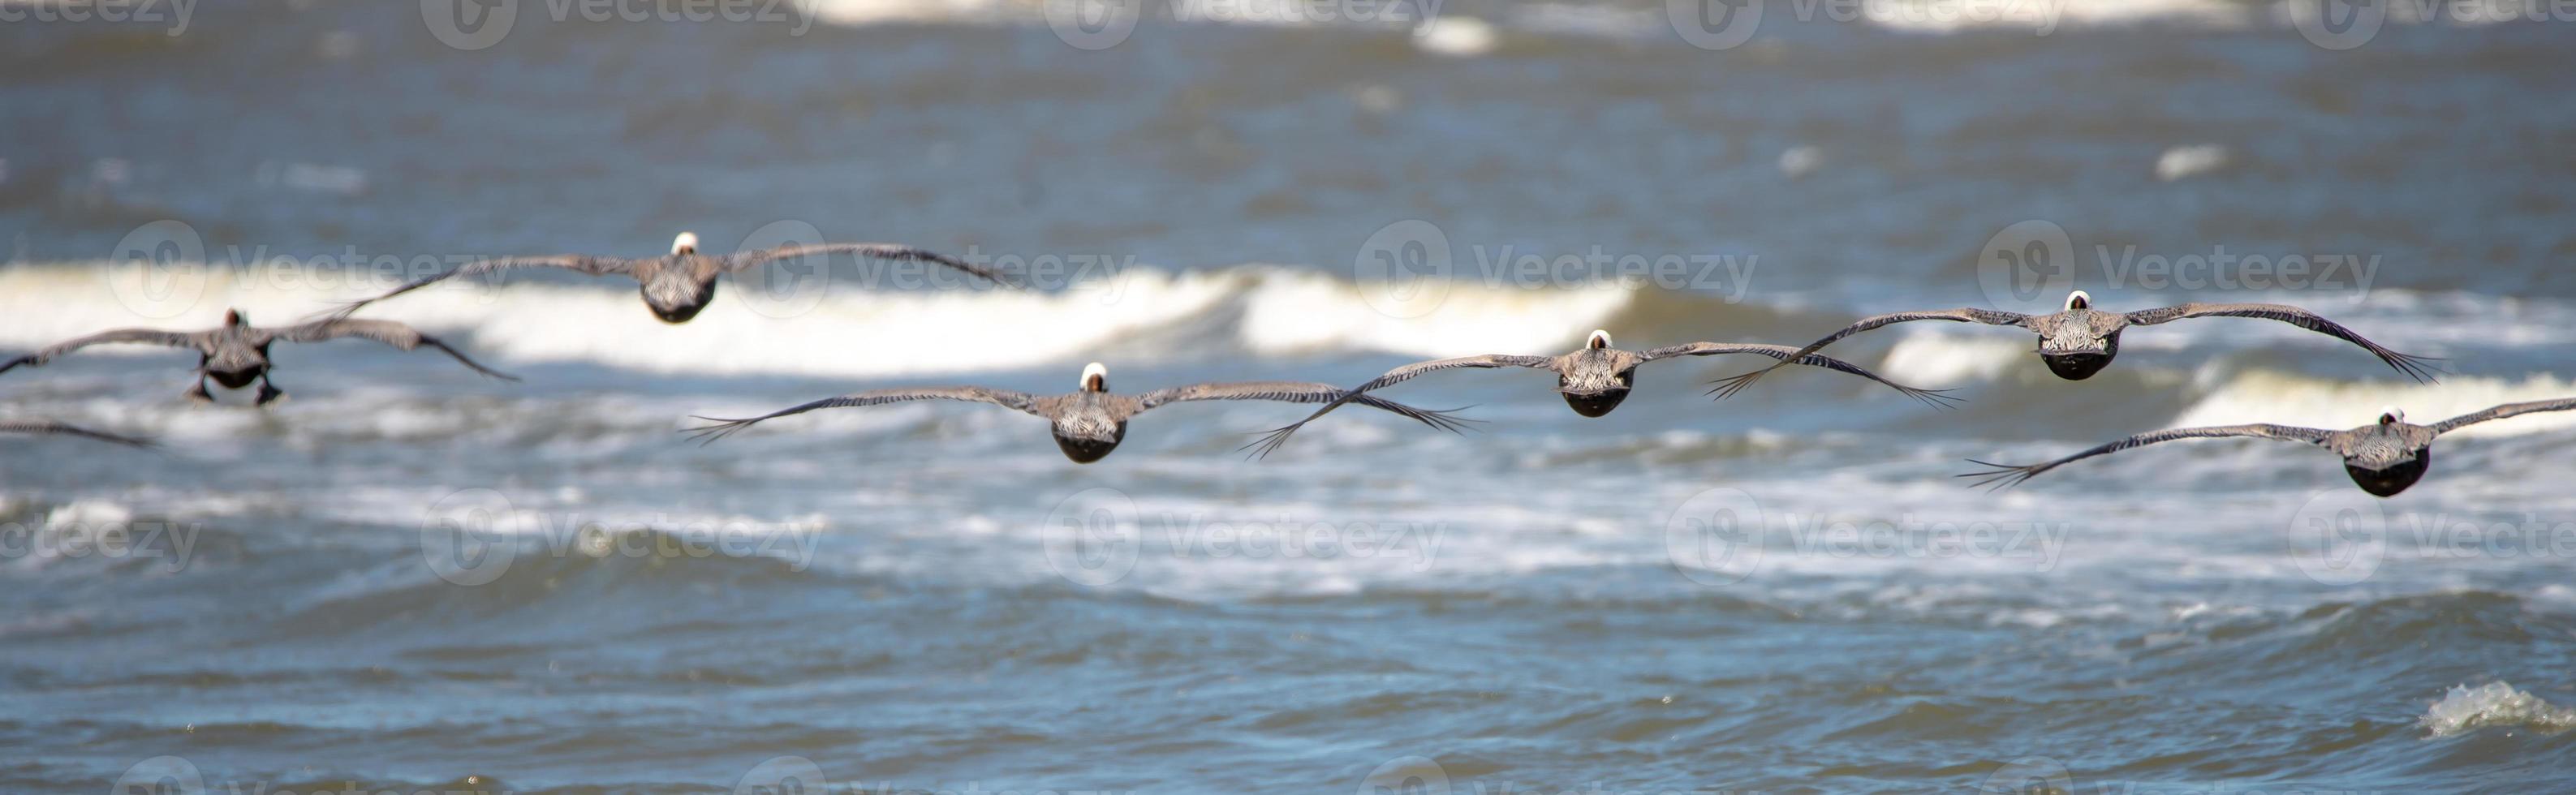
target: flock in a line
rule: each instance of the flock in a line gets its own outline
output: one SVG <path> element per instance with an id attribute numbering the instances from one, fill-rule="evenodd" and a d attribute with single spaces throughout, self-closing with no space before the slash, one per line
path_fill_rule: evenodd
<path id="1" fill-rule="evenodd" d="M 1662 359 L 1744 353 L 1776 360 L 1768 366 L 1717 382 L 1712 395 L 1732 396 L 1784 365 L 1814 366 L 1865 378 L 1938 408 L 1959 398 L 1890 381 L 1861 366 L 1822 355 L 1818 351 L 1847 337 L 1896 323 L 1935 320 L 2015 327 L 2037 335 L 2036 352 L 2053 374 L 2067 380 L 2087 379 L 2113 362 L 2124 330 L 2189 318 L 2240 317 L 2284 322 L 2356 345 L 2417 382 L 2435 381 L 2434 360 L 2392 351 L 2308 310 L 2280 304 L 2200 303 L 2122 313 L 2097 310 L 2079 289 L 2055 313 L 2035 315 L 1971 308 L 1890 313 L 1862 319 L 1800 348 L 1770 344 L 1697 342 L 1632 351 L 1615 348 L 1607 331 L 1594 331 L 1579 350 L 1556 356 L 1488 354 L 1406 364 L 1350 389 L 1317 382 L 1210 382 L 1121 396 L 1108 391 L 1106 367 L 1096 362 L 1085 366 L 1075 392 L 1048 396 L 975 386 L 893 388 L 856 392 L 745 419 L 696 418 L 713 423 L 685 430 L 709 443 L 773 418 L 827 408 L 860 407 L 919 400 L 955 400 L 995 404 L 1047 419 L 1062 453 L 1077 463 L 1097 462 L 1121 444 L 1131 417 L 1164 404 L 1205 400 L 1262 400 L 1323 405 L 1311 414 L 1244 447 L 1258 457 L 1279 449 L 1295 431 L 1346 403 L 1354 402 L 1446 430 L 1461 431 L 1467 421 L 1450 410 L 1421 409 L 1368 394 L 1428 373 L 1461 368 L 1527 368 L 1555 373 L 1558 393 L 1579 416 L 1604 417 L 1634 389 L 1636 368 Z M 227 311 L 223 327 L 200 331 L 118 329 L 76 338 L 0 363 L 0 374 L 102 343 L 147 344 L 194 350 L 201 357 L 186 399 L 211 402 L 207 379 L 232 390 L 259 384 L 256 405 L 268 406 L 286 394 L 270 381 L 270 346 L 359 337 L 406 351 L 432 347 L 485 376 L 515 380 L 402 323 L 350 316 L 371 304 L 457 277 L 490 277 L 517 269 L 548 268 L 636 279 L 646 308 L 667 324 L 687 323 L 712 301 L 718 277 L 775 261 L 835 254 L 940 265 L 1007 288 L 1019 286 L 1010 276 L 943 254 L 896 244 L 858 243 L 787 246 L 722 256 L 700 255 L 695 235 L 683 232 L 665 257 L 639 259 L 578 255 L 486 259 L 406 284 L 291 327 L 255 327 L 238 311 Z M 2502 405 L 2429 425 L 2408 424 L 2399 409 L 2384 409 L 2375 422 L 2345 431 L 2262 424 L 2174 429 L 2140 434 L 2032 466 L 1977 463 L 1987 470 L 1960 475 L 1995 488 L 2008 487 L 2070 462 L 2149 444 L 2192 438 L 2247 437 L 2306 442 L 2337 454 L 2354 482 L 2371 494 L 2390 497 L 2410 487 L 2428 470 L 2433 439 L 2466 425 L 2536 412 L 2576 409 L 2576 397 Z M 150 441 L 42 420 L 0 421 L 0 432 L 65 434 L 143 447 Z"/>

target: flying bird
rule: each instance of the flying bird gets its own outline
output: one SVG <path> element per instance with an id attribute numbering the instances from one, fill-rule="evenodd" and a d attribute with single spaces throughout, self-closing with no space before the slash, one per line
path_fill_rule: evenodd
<path id="1" fill-rule="evenodd" d="M 841 253 L 882 260 L 929 262 L 1009 287 L 1017 284 L 998 272 L 947 255 L 898 244 L 876 243 L 833 243 L 813 245 L 790 245 L 723 256 L 698 254 L 698 237 L 685 231 L 674 239 L 669 256 L 637 259 L 572 254 L 484 259 L 439 275 L 416 279 L 382 295 L 341 305 L 325 315 L 344 318 L 368 305 L 453 278 L 491 274 L 526 268 L 560 268 L 595 276 L 622 275 L 638 280 L 643 300 L 656 317 L 669 324 L 687 323 L 713 300 L 718 276 L 747 270 L 772 261 Z"/>
<path id="2" fill-rule="evenodd" d="M 2343 458 L 2346 472 L 2359 487 L 2375 496 L 2388 497 L 2404 491 L 2423 476 L 2430 465 L 2430 446 L 2436 437 L 2464 426 L 2529 413 L 2576 409 L 2576 397 L 2502 405 L 2429 425 L 2407 424 L 2403 412 L 2393 407 L 2384 409 L 2374 424 L 2339 431 L 2265 424 L 2183 428 L 2139 434 L 2046 463 L 2018 466 L 1971 460 L 1990 469 L 1957 476 L 1981 478 L 1973 484 L 1998 489 L 2014 486 L 2051 469 L 2081 459 L 2176 439 L 2246 437 L 2302 442 L 2319 446 Z"/>
<path id="3" fill-rule="evenodd" d="M 709 443 L 766 420 L 823 408 L 870 406 L 907 401 L 937 399 L 992 403 L 1049 420 L 1054 438 L 1065 456 L 1078 463 L 1089 463 L 1105 457 L 1122 442 L 1130 417 L 1170 403 L 1205 400 L 1267 400 L 1300 403 L 1314 403 L 1346 398 L 1342 390 L 1329 384 L 1296 382 L 1255 382 L 1209 383 L 1162 389 L 1135 395 L 1111 394 L 1106 387 L 1106 366 L 1096 362 L 1085 366 L 1075 393 L 1049 396 L 971 386 L 879 389 L 815 401 L 754 418 L 732 419 L 693 417 L 717 424 L 684 429 Z M 1460 431 L 1463 421 L 1448 411 L 1431 411 L 1369 397 L 1359 397 L 1358 402 L 1445 430 Z"/>
<path id="4" fill-rule="evenodd" d="M 1890 324 L 1922 320 L 1939 320 L 2019 327 L 2038 334 L 2037 352 L 2053 373 L 2066 380 L 2085 380 L 2109 365 L 2118 352 L 2121 333 L 2131 327 L 2155 325 L 2181 319 L 2207 317 L 2240 317 L 2276 320 L 2346 341 L 2365 349 L 2396 370 L 2424 384 L 2435 381 L 2436 359 L 2403 354 L 2378 345 L 2347 328 L 2304 309 L 2280 304 L 2242 303 L 2197 303 L 2125 313 L 2095 310 L 2086 291 L 2072 291 L 2060 312 L 2038 315 L 1972 308 L 1892 313 L 1862 319 L 1797 351 L 1801 355 L 1813 353 L 1841 339 Z M 1719 396 L 1733 396 L 1781 365 L 1774 365 L 1720 381 Z"/>
<path id="5" fill-rule="evenodd" d="M 1864 368 L 1820 355 L 1793 352 L 1789 346 L 1741 343 L 1694 342 L 1635 352 L 1615 348 L 1607 331 L 1594 330 L 1583 348 L 1561 356 L 1483 355 L 1427 361 L 1401 366 L 1351 390 L 1347 396 L 1335 399 L 1298 422 L 1269 432 L 1265 437 L 1245 447 L 1263 458 L 1280 447 L 1297 429 L 1365 393 L 1436 371 L 1460 368 L 1519 367 L 1552 371 L 1558 375 L 1558 393 L 1576 413 L 1586 417 L 1602 417 L 1622 403 L 1634 385 L 1635 371 L 1641 364 L 1674 357 L 1751 353 L 1865 377 L 1936 407 L 1957 399 L 1943 394 L 1946 390 L 1923 390 L 1891 382 Z"/>
<path id="6" fill-rule="evenodd" d="M 325 320 L 278 328 L 254 327 L 239 310 L 228 310 L 222 327 L 193 333 L 136 328 L 113 330 L 69 340 L 0 364 L 0 374 L 21 366 L 41 366 L 52 359 L 92 345 L 112 343 L 152 344 L 196 350 L 200 355 L 196 383 L 183 397 L 197 401 L 212 401 L 205 382 L 210 378 L 227 389 L 241 389 L 256 380 L 260 385 L 256 404 L 265 406 L 286 395 L 270 382 L 270 347 L 274 342 L 310 343 L 349 337 L 368 339 L 407 351 L 423 346 L 434 347 L 481 374 L 515 382 L 518 378 L 486 368 L 443 342 L 397 322 L 378 320 Z"/>
<path id="7" fill-rule="evenodd" d="M 92 439 L 141 448 L 151 448 L 157 445 L 147 439 L 95 431 L 51 420 L 0 420 L 0 433 L 43 434 L 67 435 Z"/>

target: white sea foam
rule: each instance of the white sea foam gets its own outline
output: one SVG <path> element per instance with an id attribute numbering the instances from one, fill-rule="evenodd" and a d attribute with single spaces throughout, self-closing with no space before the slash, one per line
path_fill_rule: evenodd
<path id="1" fill-rule="evenodd" d="M 1141 269 L 1120 276 L 1114 288 L 1056 292 L 980 290 L 897 292 L 836 285 L 808 309 L 761 303 L 745 285 L 725 284 L 711 307 L 687 325 L 667 325 L 650 316 L 630 286 L 530 282 L 433 287 L 369 309 L 367 316 L 401 320 L 458 342 L 501 367 L 548 362 L 585 362 L 644 372 L 881 377 L 1076 365 L 1091 360 L 1132 363 L 1242 349 L 1271 354 L 1361 350 L 1429 355 L 1570 349 L 1632 300 L 1633 290 L 1610 285 L 1569 293 L 1457 282 L 1434 313 L 1409 319 L 1383 313 L 1348 279 L 1313 271 L 1247 266 L 1181 273 Z M 211 328 L 233 307 L 261 325 L 289 325 L 328 305 L 383 289 L 371 284 L 318 288 L 312 279 L 282 278 L 267 269 L 215 268 L 182 281 L 185 300 L 136 302 L 95 264 L 19 266 L 0 272 L 0 313 L 14 318 L 0 329 L 0 347 L 24 350 L 115 327 Z M 1242 321 L 1212 337 L 1196 321 L 1239 306 Z M 113 345 L 91 349 L 102 354 L 174 354 L 164 347 Z"/>
<path id="2" fill-rule="evenodd" d="M 2493 682 L 2473 689 L 2462 685 L 2452 687 L 2442 699 L 2429 707 L 2419 720 L 2419 726 L 2428 730 L 2433 737 L 2446 737 L 2485 727 L 2524 727 L 2553 732 L 2576 726 L 2576 709 L 2557 706 L 2503 682 Z"/>

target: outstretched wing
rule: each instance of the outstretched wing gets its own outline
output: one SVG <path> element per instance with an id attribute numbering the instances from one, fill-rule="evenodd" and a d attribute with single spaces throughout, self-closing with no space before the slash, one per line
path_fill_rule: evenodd
<path id="1" fill-rule="evenodd" d="M 703 443 L 711 443 L 765 420 L 826 408 L 871 406 L 908 401 L 941 399 L 988 403 L 1035 414 L 1036 396 L 1022 392 L 966 386 L 949 387 L 896 388 L 866 391 L 811 402 L 757 417 L 742 419 L 727 419 L 692 415 L 693 419 L 705 420 L 714 424 L 682 429 Z"/>
<path id="2" fill-rule="evenodd" d="M 1280 447 L 1297 430 L 1343 404 L 1361 398 L 1364 393 L 1405 381 L 1429 373 L 1448 369 L 1516 367 L 1539 369 L 1555 369 L 1555 362 L 1551 357 L 1489 354 L 1419 362 L 1399 367 L 1330 400 L 1324 406 L 1297 422 L 1268 432 L 1263 438 L 1247 445 L 1243 449 L 1253 449 L 1255 457 L 1265 457 Z"/>
<path id="3" fill-rule="evenodd" d="M 1207 383 L 1156 390 L 1139 396 L 1139 412 L 1171 403 L 1204 400 L 1265 400 L 1298 403 L 1322 403 L 1342 397 L 1346 390 L 1326 383 L 1270 381 L 1250 382 Z M 1366 395 L 1358 395 L 1351 402 L 1397 414 L 1433 427 L 1454 432 L 1463 431 L 1465 420 L 1454 416 L 1454 410 L 1427 410 Z"/>
<path id="4" fill-rule="evenodd" d="M 480 277 L 512 270 L 536 268 L 555 268 L 575 271 L 594 276 L 618 274 L 634 276 L 639 260 L 566 254 L 553 256 L 511 257 L 480 260 L 444 273 L 416 279 L 378 296 L 344 304 L 322 313 L 322 317 L 345 318 L 367 305 L 388 299 L 447 280 L 463 277 Z"/>
<path id="5" fill-rule="evenodd" d="M 949 255 L 899 244 L 879 243 L 833 243 L 814 245 L 784 246 L 735 254 L 711 261 L 723 272 L 730 273 L 742 271 L 772 261 L 810 256 L 846 253 L 862 258 L 896 261 L 925 262 L 944 266 L 995 283 L 1012 287 L 1020 286 L 1015 280 L 996 270 L 971 263 Z"/>
<path id="6" fill-rule="evenodd" d="M 151 448 L 156 445 L 148 439 L 100 432 L 49 420 L 18 420 L 14 421 L 0 421 L 0 432 L 17 433 L 70 435 L 142 448 Z"/>
<path id="7" fill-rule="evenodd" d="M 2443 421 L 2430 426 L 2437 435 L 2468 425 L 2530 413 L 2576 409 L 2576 398 L 2524 402 L 2501 405 L 2477 412 Z"/>
<path id="8" fill-rule="evenodd" d="M 320 342 L 346 337 L 355 337 L 379 342 L 406 351 L 425 345 L 443 352 L 468 367 L 484 375 L 517 382 L 516 377 L 487 368 L 439 340 L 419 332 L 408 325 L 393 321 L 365 319 L 330 319 L 274 330 L 272 339 L 298 343 Z"/>
<path id="9" fill-rule="evenodd" d="M 1650 349 L 1641 354 L 1644 361 L 1685 356 L 1699 356 L 1747 353 L 1767 356 L 1787 362 L 1796 351 L 1788 346 L 1763 344 L 1696 342 Z M 1960 401 L 1946 393 L 1950 390 L 1924 390 L 1892 382 L 1863 367 L 1819 354 L 1809 354 L 1791 363 L 1825 368 L 1867 378 L 1937 408 L 1946 408 L 1944 401 Z"/>
<path id="10" fill-rule="evenodd" d="M 1782 358 L 1782 362 L 1751 372 L 1718 381 L 1718 388 L 1712 392 L 1720 398 L 1730 397 L 1748 387 L 1770 372 L 1793 362 L 1803 364 L 1806 357 L 1831 344 L 1847 337 L 1896 323 L 1926 320 L 1938 320 L 2031 328 L 2032 316 L 2019 313 L 1972 308 L 1891 313 L 1865 318 L 1811 343 Z"/>
<path id="11" fill-rule="evenodd" d="M 121 329 L 103 332 L 58 343 L 0 364 L 0 373 L 21 366 L 40 366 L 54 358 L 91 345 L 115 343 L 150 344 L 202 350 L 204 334 L 142 329 Z"/>
<path id="12" fill-rule="evenodd" d="M 1974 460 L 1969 461 L 1992 469 L 1956 476 L 1982 478 L 1971 485 L 2000 489 L 2016 485 L 2053 468 L 2082 459 L 2172 440 L 2198 438 L 2251 437 L 2324 444 L 2332 432 L 2320 429 L 2264 424 L 2249 424 L 2164 430 L 2136 435 L 2041 464 L 2017 466 Z"/>
<path id="13" fill-rule="evenodd" d="M 2422 383 L 2435 382 L 2439 359 L 2403 354 L 2381 346 L 2344 327 L 2308 310 L 2288 305 L 2256 303 L 2188 303 L 2184 305 L 2126 313 L 2127 320 L 2134 325 L 2154 325 L 2185 318 L 2204 317 L 2244 317 L 2276 320 L 2341 339 L 2365 349 L 2393 368 Z"/>

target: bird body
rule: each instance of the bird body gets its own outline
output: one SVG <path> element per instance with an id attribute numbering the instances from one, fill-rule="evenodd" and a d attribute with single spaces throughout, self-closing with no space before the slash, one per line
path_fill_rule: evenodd
<path id="1" fill-rule="evenodd" d="M 1131 417 L 1170 403 L 1203 400 L 1267 400 L 1303 403 L 1322 402 L 1342 397 L 1343 391 L 1328 384 L 1305 382 L 1247 382 L 1211 383 L 1163 389 L 1136 395 L 1121 395 L 1107 391 L 1105 366 L 1095 362 L 1086 367 L 1075 393 L 1048 396 L 971 386 L 881 389 L 820 400 L 754 418 L 738 419 L 696 417 L 716 424 L 687 429 L 709 443 L 768 419 L 824 408 L 866 406 L 915 400 L 938 399 L 991 403 L 1049 420 L 1052 436 L 1065 456 L 1078 463 L 1092 463 L 1110 454 L 1123 440 Z M 1360 398 L 1361 403 L 1443 429 L 1457 431 L 1463 421 L 1446 412 L 1425 410 L 1374 398 Z"/>
<path id="2" fill-rule="evenodd" d="M 2364 491 L 2384 498 L 2411 488 L 2430 468 L 2432 443 L 2442 434 L 2472 424 L 2529 413 L 2576 409 L 2576 398 L 2507 404 L 2428 425 L 2406 423 L 2402 410 L 2385 408 L 2374 423 L 2346 430 L 2330 430 L 2263 424 L 2175 429 L 2140 434 L 2048 462 L 2021 466 L 1970 461 L 1990 469 L 1959 476 L 1981 478 L 1974 484 L 2006 489 L 2059 466 L 2086 458 L 2172 440 L 2195 438 L 2249 437 L 2301 442 L 2318 446 L 2342 458 L 2347 475 Z"/>
<path id="3" fill-rule="evenodd" d="M 471 369 L 488 376 L 515 381 L 515 377 L 488 369 L 437 339 L 420 333 L 405 324 L 380 320 L 326 320 L 292 326 L 266 328 L 253 326 L 240 311 L 227 311 L 223 326 L 198 332 L 182 332 L 147 329 L 118 329 L 66 341 L 0 364 L 0 373 L 23 366 L 41 366 L 54 358 L 92 345 L 113 343 L 152 344 L 195 350 L 200 356 L 197 382 L 184 396 L 194 401 L 212 400 L 204 382 L 210 379 L 228 389 L 239 389 L 259 382 L 258 405 L 267 405 L 286 395 L 271 382 L 270 346 L 279 341 L 302 343 L 353 337 L 368 339 L 408 351 L 426 345 L 445 353 Z"/>
<path id="4" fill-rule="evenodd" d="M 1560 356 L 1484 355 L 1427 361 L 1399 367 L 1353 389 L 1345 397 L 1334 400 L 1298 422 L 1275 430 L 1246 448 L 1263 457 L 1279 448 L 1297 429 L 1363 394 L 1432 372 L 1449 369 L 1516 367 L 1554 371 L 1558 376 L 1557 393 L 1579 416 L 1602 417 L 1618 407 L 1635 387 L 1635 369 L 1646 363 L 1676 357 L 1750 353 L 1861 376 L 1934 406 L 1951 399 L 1938 390 L 1922 390 L 1891 382 L 1860 366 L 1814 354 L 1794 355 L 1787 346 L 1746 343 L 1696 342 L 1638 351 L 1616 349 L 1608 332 L 1596 329 L 1587 338 L 1584 347 Z"/>
<path id="5" fill-rule="evenodd" d="M 713 301 L 719 276 L 752 268 L 773 261 L 839 253 L 878 259 L 932 263 L 999 284 L 1014 284 L 1000 273 L 947 255 L 898 244 L 872 243 L 835 243 L 789 246 L 717 256 L 699 253 L 697 236 L 684 231 L 675 238 L 668 256 L 633 259 L 574 254 L 484 259 L 441 274 L 416 279 L 383 294 L 343 305 L 329 315 L 345 318 L 365 306 L 453 278 L 490 275 L 523 268 L 559 268 L 595 276 L 624 275 L 637 280 L 642 301 L 657 318 L 669 324 L 687 323 Z"/>
<path id="6" fill-rule="evenodd" d="M 1896 323 L 1924 320 L 1942 320 L 2017 327 L 2038 334 L 2037 353 L 2054 374 L 2066 380 L 2086 380 L 2109 365 L 2118 354 L 2121 334 L 2130 328 L 2200 317 L 2238 317 L 2276 320 L 2340 339 L 2367 350 L 2395 370 L 2423 383 L 2436 381 L 2434 359 L 2400 353 L 2376 344 L 2345 327 L 2306 310 L 2281 304 L 2239 303 L 2195 303 L 2124 313 L 2096 310 L 2086 291 L 2072 291 L 2060 313 L 2036 315 L 1973 308 L 1889 313 L 1859 320 L 1796 351 L 1798 356 L 1810 355 L 1845 337 Z M 1721 397 L 1734 395 L 1782 365 L 1777 364 L 1723 380 L 1717 392 Z"/>

